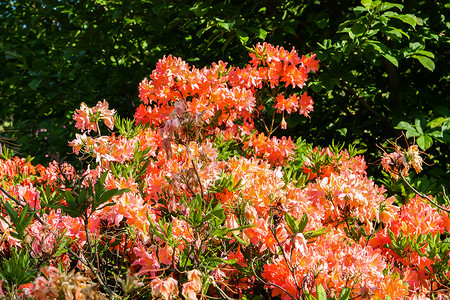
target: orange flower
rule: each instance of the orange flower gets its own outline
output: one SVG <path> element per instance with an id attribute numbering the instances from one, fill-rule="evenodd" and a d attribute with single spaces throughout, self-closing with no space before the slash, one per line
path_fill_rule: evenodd
<path id="1" fill-rule="evenodd" d="M 275 136 L 270 139 L 266 137 L 264 133 L 260 133 L 259 135 L 252 135 L 251 140 L 245 143 L 244 149 L 250 148 L 254 149 L 256 155 L 266 159 L 273 165 L 281 165 L 285 164 L 286 160 L 289 160 L 294 153 L 295 145 L 291 139 L 283 136 L 281 139 L 276 138 Z"/>
<path id="2" fill-rule="evenodd" d="M 314 102 L 313 102 L 311 97 L 308 96 L 306 92 L 302 94 L 300 98 L 300 111 L 299 109 L 300 114 L 305 115 L 303 116 L 308 116 L 311 111 L 313 110 L 313 106 Z"/>
<path id="3" fill-rule="evenodd" d="M 283 94 L 279 94 L 276 98 L 276 103 L 274 107 L 276 108 L 278 113 L 282 113 L 280 112 L 285 111 L 289 114 L 298 110 L 299 104 L 299 100 L 296 94 L 294 94 L 285 99 Z"/>
<path id="4" fill-rule="evenodd" d="M 306 69 L 306 71 L 307 73 L 311 71 L 315 73 L 316 72 L 317 72 L 319 65 L 320 60 L 315 60 L 316 56 L 317 55 L 312 53 L 307 57 L 303 55 L 301 59 L 302 66 L 303 65 Z"/>

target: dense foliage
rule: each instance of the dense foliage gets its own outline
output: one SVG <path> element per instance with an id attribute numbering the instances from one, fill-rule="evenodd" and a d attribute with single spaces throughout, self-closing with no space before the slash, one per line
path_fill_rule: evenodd
<path id="1" fill-rule="evenodd" d="M 250 49 L 250 62 L 244 67 L 231 66 L 221 61 L 200 69 L 170 54 L 159 60 L 155 69 L 139 86 L 140 104 L 132 120 L 119 118 L 106 101 L 99 101 L 93 108 L 83 103 L 74 113 L 75 127 L 82 131 L 69 143 L 75 154 L 85 161 L 87 168 L 78 170 L 68 163 L 55 160 L 45 167 L 6 153 L 0 162 L 1 190 L 1 254 L 4 258 L 0 268 L 0 295 L 7 298 L 14 297 L 44 299 L 130 299 L 196 299 L 210 297 L 229 299 L 263 299 L 268 296 L 284 299 L 430 299 L 447 295 L 450 279 L 448 232 L 450 228 L 449 210 L 419 191 L 401 207 L 367 176 L 365 161 L 353 147 L 346 151 L 339 146 L 312 149 L 299 140 L 295 144 L 291 138 L 272 136 L 277 127 L 287 129 L 287 117 L 297 114 L 308 116 L 314 110 L 314 102 L 305 90 L 308 76 L 318 71 L 318 61 L 313 54 L 303 55 L 264 43 Z M 394 180 L 401 178 L 405 185 L 415 190 L 405 177 L 412 167 L 420 173 L 423 161 L 417 144 L 404 149 L 395 144 L 395 151 L 383 154 L 382 165 Z M 262 117 L 269 107 L 274 111 L 269 123 Z"/>
<path id="2" fill-rule="evenodd" d="M 258 299 L 270 297 L 285 299 L 440 299 L 449 293 L 449 216 L 450 156 L 449 45 L 450 5 L 444 1 L 296 1 L 93 1 L 21 0 L 0 2 L 0 53 L 0 191 L 0 298 L 130 298 L 195 299 L 204 297 Z"/>
<path id="3" fill-rule="evenodd" d="M 315 52 L 321 61 L 321 71 L 310 80 L 311 94 L 319 105 L 311 119 L 292 118 L 288 120 L 291 130 L 275 133 L 303 138 L 317 145 L 328 146 L 331 140 L 358 144 L 367 151 L 369 161 L 373 162 L 378 155 L 376 145 L 400 136 L 400 130 L 408 131 L 408 137 L 414 136 L 422 150 L 430 148 L 426 184 L 437 187 L 449 184 L 449 158 L 445 148 L 449 146 L 448 122 L 449 110 L 448 92 L 449 84 L 449 16 L 450 5 L 444 1 L 383 2 L 366 0 L 359 4 L 352 1 L 211 1 L 62 1 L 50 0 L 30 1 L 21 0 L 0 2 L 0 20 L 3 30 L 0 36 L 0 50 L 4 56 L 0 61 L 0 113 L 2 138 L 15 138 L 14 144 L 23 156 L 32 155 L 40 164 L 49 160 L 44 156 L 58 152 L 65 157 L 69 151 L 66 141 L 75 135 L 70 117 L 82 101 L 91 106 L 105 99 L 126 117 L 131 117 L 138 105 L 136 87 L 160 57 L 169 53 L 201 67 L 221 59 L 243 66 L 247 60 L 245 47 L 261 41 L 295 48 L 305 53 Z M 428 182 L 430 177 L 439 178 L 440 182 Z"/>

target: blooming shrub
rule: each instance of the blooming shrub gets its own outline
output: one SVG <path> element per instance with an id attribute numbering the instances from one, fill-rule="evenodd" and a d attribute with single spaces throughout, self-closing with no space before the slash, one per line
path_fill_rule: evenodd
<path id="1" fill-rule="evenodd" d="M 17 157 L 0 160 L 1 195 L 0 253 L 4 258 L 0 271 L 0 295 L 18 295 L 40 299 L 128 298 L 197 299 L 206 297 L 260 299 L 265 295 L 285 299 L 362 299 L 366 298 L 385 299 L 424 299 L 436 296 L 448 283 L 448 248 L 446 237 L 450 225 L 449 216 L 418 196 L 402 207 L 394 204 L 394 197 L 385 197 L 385 190 L 367 177 L 365 160 L 351 151 L 329 148 L 303 153 L 307 158 L 301 161 L 296 145 L 289 137 L 278 138 L 273 135 L 276 128 L 286 129 L 288 117 L 295 114 L 306 116 L 313 110 L 313 101 L 303 89 L 310 72 L 317 72 L 318 62 L 313 55 L 299 57 L 294 48 L 290 51 L 265 43 L 256 45 L 250 52 L 251 60 L 245 68 L 229 67 L 222 61 L 202 70 L 189 65 L 180 58 L 168 56 L 160 60 L 148 79 L 144 79 L 139 88 L 142 104 L 136 109 L 135 120 L 120 119 L 104 100 L 91 109 L 84 104 L 75 113 L 76 127 L 82 131 L 70 144 L 74 152 L 85 161 L 86 169 L 78 171 L 68 163 L 55 160 L 45 167 Z M 387 154 L 382 166 L 398 178 L 411 165 L 420 172 L 422 158 L 413 146 L 404 154 Z M 299 172 L 286 172 L 300 161 Z"/>

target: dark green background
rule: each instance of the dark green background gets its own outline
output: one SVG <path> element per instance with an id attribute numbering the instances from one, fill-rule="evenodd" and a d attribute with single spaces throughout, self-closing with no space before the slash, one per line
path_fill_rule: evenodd
<path id="1" fill-rule="evenodd" d="M 288 119 L 289 129 L 276 134 L 303 138 L 314 145 L 328 146 L 332 140 L 354 144 L 367 150 L 365 159 L 376 165 L 369 165 L 369 173 L 380 178 L 377 160 L 381 151 L 375 146 L 400 137 L 400 128 L 417 137 L 430 155 L 426 160 L 430 165 L 418 183 L 428 185 L 425 189 L 438 188 L 440 183 L 449 184 L 449 122 L 437 122 L 450 116 L 449 85 L 449 65 L 450 5 L 443 1 L 397 1 L 403 8 L 383 2 L 377 8 L 368 1 L 284 1 L 279 0 L 253 1 L 45 1 L 18 0 L 0 2 L 0 135 L 5 145 L 7 137 L 13 139 L 11 146 L 22 156 L 35 156 L 35 162 L 44 163 L 51 159 L 46 155 L 58 152 L 72 160 L 67 144 L 76 131 L 71 117 L 82 101 L 91 106 L 104 99 L 122 116 L 131 118 L 139 102 L 137 96 L 138 83 L 150 73 L 159 58 L 172 53 L 201 68 L 220 59 L 238 65 L 245 65 L 249 59 L 246 47 L 265 41 L 290 49 L 293 45 L 301 53 L 315 52 L 321 60 L 321 70 L 310 78 L 308 92 L 313 98 L 316 106 L 309 119 L 300 116 Z"/>

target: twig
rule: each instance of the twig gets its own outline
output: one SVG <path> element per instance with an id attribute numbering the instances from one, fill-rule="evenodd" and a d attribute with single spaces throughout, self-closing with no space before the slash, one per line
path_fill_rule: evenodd
<path id="1" fill-rule="evenodd" d="M 292 273 L 294 281 L 295 284 L 300 295 L 301 291 L 301 289 L 296 278 L 296 275 L 295 270 L 292 266 L 289 260 L 287 259 L 286 254 L 279 240 L 276 235 L 276 229 L 275 229 L 271 226 L 270 225 L 270 230 L 280 248 L 282 254 L 287 266 L 288 266 L 290 272 Z"/>
<path id="2" fill-rule="evenodd" d="M 204 197 L 204 193 L 202 185 L 201 180 L 197 171 L 194 161 L 191 158 L 191 162 L 194 169 L 194 171 L 196 175 L 200 186 L 202 198 Z"/>
<path id="3" fill-rule="evenodd" d="M 356 91 L 345 81 L 341 78 L 339 80 L 342 85 L 352 94 L 353 94 L 362 106 L 374 116 L 378 119 L 382 121 L 389 126 L 390 129 L 392 127 L 390 123 L 386 118 L 376 111 L 359 95 L 357 91 Z"/>
<path id="4" fill-rule="evenodd" d="M 270 128 L 270 132 L 268 134 L 269 139 L 272 134 L 274 130 L 273 128 L 274 124 L 275 117 L 276 111 L 275 109 L 274 109 L 271 122 Z"/>
<path id="5" fill-rule="evenodd" d="M 449 198 L 446 194 L 445 188 L 442 184 L 441 186 L 443 191 L 443 195 L 444 199 L 448 202 L 447 203 L 449 202 Z"/>
<path id="6" fill-rule="evenodd" d="M 97 271 L 93 265 L 87 260 L 85 260 L 83 259 L 69 248 L 68 251 L 71 254 L 83 264 L 87 266 L 95 276 L 99 282 L 101 286 L 105 289 L 108 294 L 109 297 L 112 298 L 117 296 L 103 281 L 96 271 Z"/>
<path id="7" fill-rule="evenodd" d="M 421 197 L 426 199 L 427 200 L 432 204 L 440 209 L 444 210 L 445 212 L 450 213 L 450 210 L 443 207 L 436 203 L 430 198 L 427 195 L 423 194 L 415 189 L 405 178 L 403 174 L 400 171 L 400 175 L 402 179 L 411 190 L 415 193 Z"/>
<path id="8" fill-rule="evenodd" d="M 292 296 L 287 290 L 277 284 L 271 282 L 267 282 L 258 276 L 254 268 L 254 265 L 252 260 L 251 262 L 252 270 L 254 275 L 258 280 L 262 282 L 266 285 L 270 286 L 271 285 L 276 287 L 280 289 L 293 299 L 296 299 L 296 297 Z"/>
<path id="9" fill-rule="evenodd" d="M 212 282 L 213 286 L 217 289 L 223 298 L 227 300 L 235 300 L 235 299 L 228 296 L 217 284 L 213 279 Z"/>

